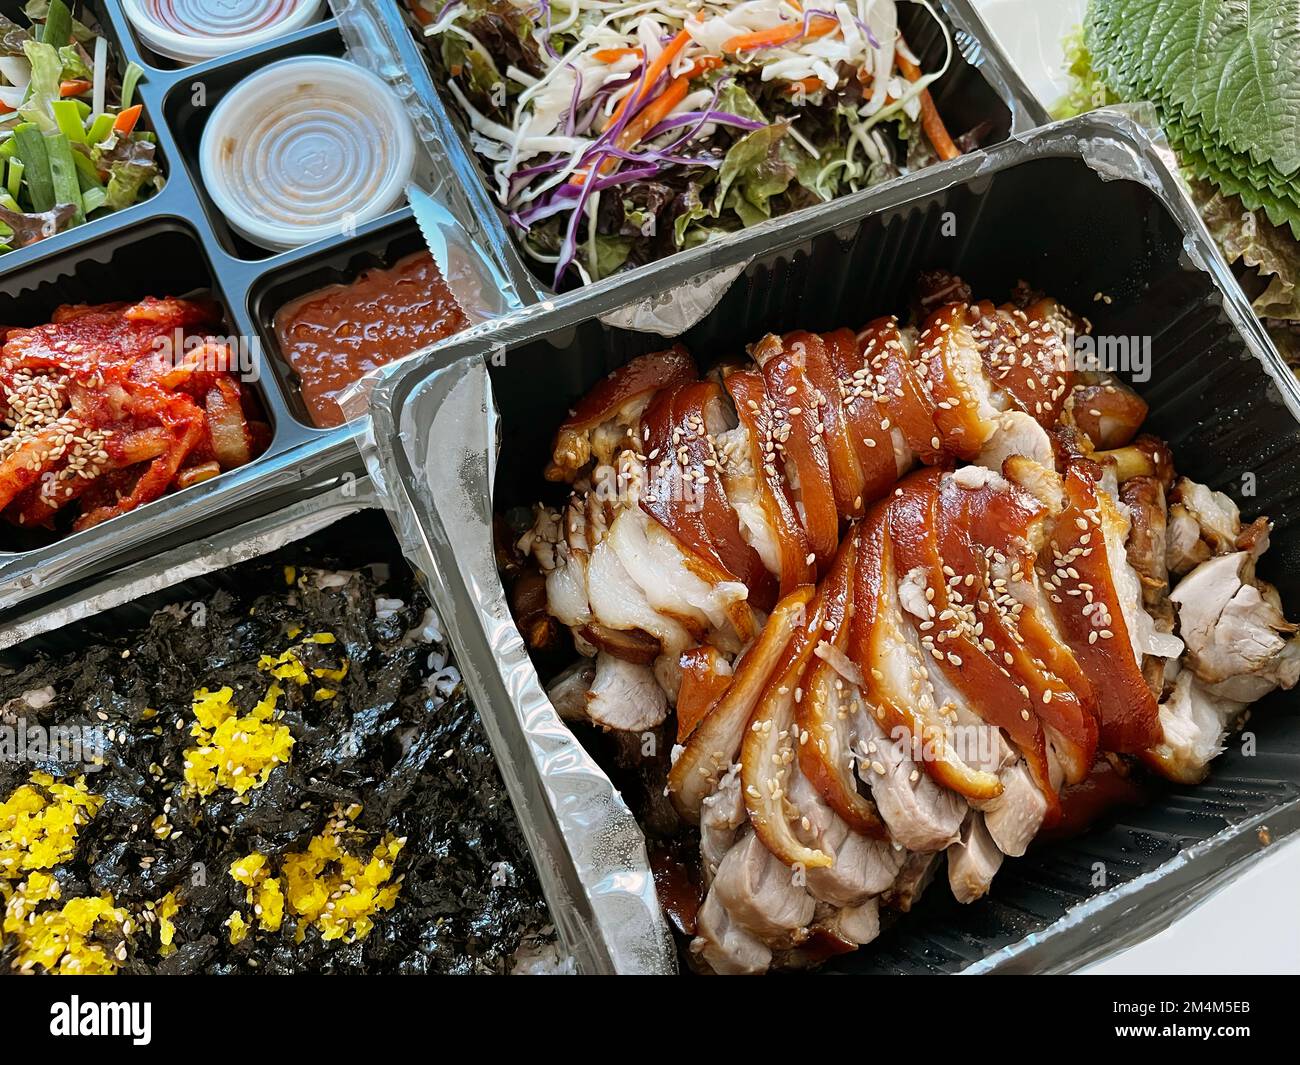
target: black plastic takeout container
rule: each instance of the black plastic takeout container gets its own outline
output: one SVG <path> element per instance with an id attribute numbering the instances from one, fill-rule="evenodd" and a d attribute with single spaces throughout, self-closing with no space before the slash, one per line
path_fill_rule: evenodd
<path id="1" fill-rule="evenodd" d="M 1260 574 L 1277 585 L 1292 617 L 1300 613 L 1300 387 L 1272 347 L 1172 172 L 1141 128 L 1122 114 L 1102 112 L 1036 131 L 893 188 L 873 202 L 871 214 L 848 201 L 769 240 L 759 236 L 667 266 L 654 281 L 660 303 L 673 304 L 716 283 L 719 296 L 711 311 L 679 337 L 705 369 L 769 331 L 855 327 L 882 313 L 905 312 L 918 270 L 943 266 L 961 273 L 980 297 L 1003 299 L 1021 278 L 1090 317 L 1099 336 L 1150 338 L 1150 376 L 1133 383 L 1151 406 L 1147 429 L 1168 439 L 1179 471 L 1234 497 L 1247 519 L 1265 513 L 1277 523 Z M 646 286 L 629 281 L 530 311 L 388 371 L 373 393 L 368 463 L 382 477 L 391 513 L 443 616 L 457 618 L 451 641 L 478 703 L 491 716 L 491 733 L 517 761 L 542 723 L 551 739 L 563 725 L 545 714 L 544 686 L 557 664 L 531 661 L 505 601 L 492 550 L 491 515 L 559 495 L 541 476 L 553 432 L 573 403 L 610 369 L 670 341 L 607 324 L 647 300 Z M 1258 752 L 1248 758 L 1234 741 L 1199 787 L 1156 786 L 1145 806 L 1112 811 L 1076 838 L 1038 845 L 1025 858 L 1005 862 L 987 900 L 958 907 L 941 882 L 872 945 L 831 962 L 832 972 L 1070 971 L 1171 921 L 1239 865 L 1300 826 L 1300 692 L 1279 692 L 1258 703 L 1249 721 Z M 539 757 L 528 813 L 562 882 L 576 895 L 585 838 L 562 805 L 543 806 L 552 766 Z M 631 854 L 627 877 L 645 875 L 644 855 Z M 598 902 L 609 876 L 584 888 Z M 618 967 L 612 948 L 594 967 Z"/>
<path id="2" fill-rule="evenodd" d="M 184 296 L 206 289 L 225 311 L 224 333 L 247 342 L 257 378 L 250 386 L 274 431 L 268 449 L 250 464 L 193 487 L 173 493 L 93 529 L 55 539 L 0 527 L 0 618 L 8 615 L 21 601 L 28 611 L 77 583 L 113 567 L 147 558 L 192 525 L 290 486 L 324 454 L 355 456 L 351 426 L 326 431 L 313 426 L 299 397 L 292 372 L 276 347 L 272 320 L 283 301 L 311 290 L 302 280 L 347 281 L 366 266 L 382 264 L 421 246 L 418 227 L 404 206 L 348 233 L 278 254 L 256 247 L 234 233 L 203 188 L 197 156 L 204 123 L 224 94 L 246 76 L 280 59 L 309 54 L 344 55 L 345 43 L 334 19 L 327 19 L 252 48 L 200 64 L 183 67 L 142 48 L 117 0 L 92 0 L 86 6 L 95 15 L 121 69 L 131 60 L 145 68 L 137 90 L 147 127 L 156 133 L 167 184 L 150 200 L 0 257 L 0 321 L 10 326 L 40 324 L 58 303 L 140 299 L 146 296 Z M 21 23 L 21 0 L 1 0 L 0 11 Z"/>
<path id="3" fill-rule="evenodd" d="M 511 223 L 494 198 L 488 174 L 470 145 L 468 125 L 453 98 L 439 87 L 419 25 L 407 14 L 401 0 L 332 0 L 346 35 L 359 41 L 383 36 L 408 67 L 414 89 L 434 131 L 446 179 L 463 187 L 488 241 L 527 303 L 554 294 L 550 269 L 534 262 L 521 250 Z M 1020 77 L 968 0 L 932 0 L 930 7 L 944 19 L 955 42 L 952 63 L 946 74 L 930 90 L 953 135 L 987 121 L 991 128 L 983 143 L 992 144 L 1047 121 L 1047 114 Z M 899 0 L 900 27 L 925 70 L 937 67 L 945 55 L 944 35 L 925 8 L 908 0 Z M 616 278 L 641 278 L 650 285 L 661 263 L 651 263 Z M 747 230 L 743 236 L 779 230 L 789 215 Z M 874 190 L 866 190 L 836 202 L 869 200 Z M 822 217 L 827 206 L 805 208 L 804 215 Z"/>

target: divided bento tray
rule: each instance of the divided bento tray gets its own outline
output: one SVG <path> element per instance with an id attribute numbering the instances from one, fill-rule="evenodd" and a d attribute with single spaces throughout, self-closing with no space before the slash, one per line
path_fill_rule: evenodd
<path id="1" fill-rule="evenodd" d="M 319 429 L 312 424 L 293 381 L 293 372 L 277 351 L 272 318 L 285 302 L 329 284 L 349 280 L 368 267 L 387 264 L 424 246 L 418 228 L 405 205 L 339 236 L 278 254 L 250 244 L 230 227 L 203 188 L 197 156 L 204 123 L 224 94 L 244 77 L 280 59 L 309 54 L 343 55 L 347 45 L 331 17 L 253 48 L 187 67 L 149 51 L 140 41 L 116 0 L 91 0 L 85 5 L 94 13 L 120 67 L 133 60 L 145 69 L 136 93 L 144 108 L 143 124 L 155 133 L 166 184 L 147 201 L 0 256 L 0 322 L 10 325 L 38 324 L 60 303 L 134 301 L 148 295 L 184 296 L 207 289 L 223 310 L 227 334 L 247 344 L 257 379 L 248 384 L 272 429 L 269 447 L 249 464 L 150 503 L 99 526 L 48 542 L 19 540 L 10 529 L 0 552 L 0 614 L 99 571 L 148 557 L 196 521 L 295 483 L 322 453 L 345 455 L 356 465 L 353 428 Z M 3 0 L 0 12 L 17 18 L 23 6 L 20 0 Z"/>
<path id="2" fill-rule="evenodd" d="M 633 905 L 651 875 L 643 848 L 606 848 L 628 816 L 627 807 L 585 802 L 565 773 L 584 748 L 546 698 L 545 685 L 566 662 L 533 660 L 513 619 L 497 568 L 492 520 L 508 509 L 558 497 L 541 475 L 554 430 L 578 398 L 613 368 L 672 341 L 621 326 L 648 302 L 671 304 L 712 288 L 712 307 L 679 338 L 706 369 L 767 331 L 848 327 L 905 307 L 918 270 L 940 267 L 958 271 L 979 293 L 1001 299 L 1022 278 L 1091 318 L 1098 336 L 1150 337 L 1150 376 L 1132 383 L 1152 408 L 1146 429 L 1168 439 L 1180 472 L 1236 498 L 1246 519 L 1265 513 L 1276 523 L 1260 575 L 1275 584 L 1293 616 L 1300 608 L 1300 388 L 1265 335 L 1171 169 L 1142 128 L 1123 113 L 1099 112 L 1037 130 L 892 187 L 870 203 L 839 202 L 817 217 L 795 218 L 777 238 L 757 233 L 694 261 L 665 264 L 650 296 L 634 278 L 516 315 L 386 371 L 372 393 L 367 459 L 408 555 L 423 574 L 442 616 L 457 619 L 449 639 L 501 758 L 535 760 L 513 797 L 531 822 L 564 841 L 534 858 L 555 870 L 567 899 L 584 898 L 596 918 L 596 968 L 643 970 L 665 931 L 663 918 Z M 1138 940 L 1169 922 L 1270 845 L 1300 828 L 1300 691 L 1274 693 L 1251 709 L 1253 752 L 1232 741 L 1199 787 L 1156 786 L 1148 804 L 1109 811 L 1081 835 L 1035 846 L 1025 858 L 1006 862 L 987 899 L 963 908 L 939 885 L 868 947 L 831 961 L 826 972 L 1066 971 Z M 569 903 L 552 897 L 553 914 Z"/>
<path id="3" fill-rule="evenodd" d="M 426 142 L 437 146 L 441 183 L 463 189 L 472 213 L 461 222 L 481 229 L 483 237 L 525 303 L 535 302 L 555 294 L 549 279 L 540 276 L 520 248 L 507 217 L 491 193 L 488 175 L 470 144 L 468 126 L 452 98 L 440 92 L 418 24 L 406 12 L 401 0 L 331 0 L 342 30 L 358 54 L 397 59 L 405 66 L 428 128 Z M 968 0 L 932 0 L 926 6 L 943 19 L 954 40 L 951 68 L 930 88 L 937 108 L 956 128 L 968 129 L 985 120 L 992 126 L 984 144 L 991 145 L 1048 121 L 1047 115 Z M 938 65 L 945 52 L 944 36 L 925 7 L 910 0 L 901 0 L 900 27 L 926 70 Z M 681 253 L 586 286 L 590 288 L 639 279 L 648 286 L 664 264 L 680 258 Z M 819 219 L 838 204 L 871 202 L 882 185 L 820 205 L 794 212 L 804 220 Z M 794 215 L 785 215 L 720 240 L 722 246 L 768 234 L 773 240 Z M 894 180 L 907 182 L 914 174 Z"/>

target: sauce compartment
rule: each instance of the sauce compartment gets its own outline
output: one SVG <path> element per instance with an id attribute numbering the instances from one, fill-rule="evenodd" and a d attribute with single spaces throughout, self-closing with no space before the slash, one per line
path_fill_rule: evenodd
<path id="1" fill-rule="evenodd" d="M 0 275 L 8 274 L 30 262 L 94 239 L 98 235 L 125 225 L 133 225 L 149 214 L 155 200 L 166 195 L 171 176 L 165 130 L 158 129 L 162 119 L 153 112 L 151 96 L 146 87 L 149 74 L 146 70 L 136 88 L 133 102 L 143 106 L 136 129 L 154 132 L 157 136 L 154 155 L 164 182 L 163 187 L 148 198 L 119 211 L 98 217 L 72 229 L 67 229 L 30 245 L 0 254 Z M 119 82 L 129 63 L 136 58 L 134 43 L 124 39 L 116 19 L 117 11 L 104 0 L 92 0 L 74 6 L 95 16 L 97 32 L 109 43 L 108 61 Z M 24 28 L 30 24 L 24 15 L 25 0 L 0 0 L 0 14 Z"/>
<path id="2" fill-rule="evenodd" d="M 217 304 L 222 319 L 220 335 L 234 345 L 237 362 L 248 365 L 249 374 L 236 373 L 249 400 L 249 416 L 267 422 L 270 432 L 266 446 L 245 463 L 189 488 L 167 491 L 163 496 L 99 526 L 64 534 L 41 529 L 23 530 L 5 521 L 0 529 L 0 553 L 12 553 L 92 538 L 128 517 L 165 507 L 177 496 L 209 491 L 230 476 L 255 466 L 260 458 L 274 449 L 278 425 L 276 400 L 261 383 L 262 359 L 252 338 L 240 338 L 235 314 L 218 283 L 211 264 L 194 229 L 182 220 L 163 217 L 147 220 L 123 232 L 66 253 L 10 279 L 0 299 L 0 321 L 13 328 L 46 324 L 57 307 L 66 304 L 101 304 L 121 301 L 134 303 L 148 296 L 204 296 Z"/>
<path id="3" fill-rule="evenodd" d="M 305 426 L 318 428 L 301 390 L 301 379 L 281 345 L 277 317 L 298 300 L 334 286 L 351 284 L 368 271 L 390 269 L 400 261 L 428 250 L 416 225 L 409 218 L 394 222 L 364 236 L 355 238 L 330 251 L 317 254 L 264 276 L 252 287 L 249 297 L 249 314 L 259 331 L 263 348 L 268 354 L 267 363 L 279 379 L 290 413 Z"/>
<path id="4" fill-rule="evenodd" d="M 236 232 L 206 189 L 200 163 L 202 136 L 209 118 L 220 101 L 246 77 L 280 60 L 309 55 L 344 57 L 344 41 L 332 24 L 323 24 L 257 51 L 187 69 L 168 89 L 163 106 L 165 116 L 196 194 L 206 214 L 212 230 L 224 250 L 234 258 L 248 262 L 265 261 L 279 253 L 255 244 Z M 397 216 L 398 208 L 381 217 Z"/>

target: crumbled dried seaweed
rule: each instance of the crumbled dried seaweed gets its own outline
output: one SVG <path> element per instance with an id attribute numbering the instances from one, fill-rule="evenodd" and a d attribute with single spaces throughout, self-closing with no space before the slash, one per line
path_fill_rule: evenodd
<path id="1" fill-rule="evenodd" d="M 90 790 L 106 800 L 93 820 L 81 829 L 74 858 L 56 868 L 63 899 L 105 892 L 135 913 L 174 890 L 182 903 L 174 919 L 176 952 L 161 957 L 156 924 L 147 918 L 129 937 L 120 971 L 130 973 L 459 973 L 508 971 L 517 949 L 533 947 L 551 935 L 543 897 L 475 709 L 444 665 L 445 646 L 429 641 L 427 602 L 401 560 L 339 572 L 357 558 L 315 557 L 309 541 L 206 581 L 202 600 L 170 605 L 139 625 L 57 655 L 35 657 L 0 676 L 0 714 L 32 724 L 100 726 L 108 741 L 103 766 L 85 776 Z M 224 923 L 235 908 L 247 912 L 245 889 L 228 875 L 230 864 L 255 849 L 273 859 L 304 848 L 337 808 L 361 804 L 356 823 L 372 845 L 387 833 L 409 839 L 395 863 L 403 884 L 394 909 L 379 914 L 367 938 L 325 942 L 314 927 L 296 944 L 292 919 L 278 932 L 256 931 L 234 946 Z M 204 800 L 185 793 L 181 767 L 190 736 L 193 691 L 230 685 L 244 707 L 262 697 L 270 678 L 257 661 L 296 645 L 305 663 L 335 667 L 344 651 L 350 666 L 333 699 L 314 702 L 311 687 L 287 682 L 280 706 L 295 741 L 291 757 L 241 804 L 224 788 Z M 69 776 L 68 765 L 0 760 L 0 802 L 37 769 Z M 334 633 L 335 645 L 295 644 L 293 630 Z M 24 694 L 50 686 L 55 694 L 49 704 L 34 710 Z M 0 973 L 11 969 L 15 945 L 0 945 Z M 162 840 L 153 823 L 164 812 L 172 831 Z"/>

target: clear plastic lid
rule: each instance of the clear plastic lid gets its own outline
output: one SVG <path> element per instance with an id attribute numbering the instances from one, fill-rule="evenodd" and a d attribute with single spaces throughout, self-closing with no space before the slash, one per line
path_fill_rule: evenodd
<path id="1" fill-rule="evenodd" d="M 124 0 L 124 10 L 136 31 L 148 47 L 165 56 L 185 62 L 197 62 L 263 43 L 274 37 L 306 26 L 320 17 L 325 0 Z"/>
<path id="2" fill-rule="evenodd" d="M 338 234 L 396 207 L 413 170 L 415 136 L 399 98 L 381 78 L 346 60 L 327 56 L 308 56 L 282 60 L 247 78 L 220 101 L 204 130 L 199 161 L 207 191 L 235 230 L 257 244 L 277 251 Z"/>

